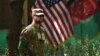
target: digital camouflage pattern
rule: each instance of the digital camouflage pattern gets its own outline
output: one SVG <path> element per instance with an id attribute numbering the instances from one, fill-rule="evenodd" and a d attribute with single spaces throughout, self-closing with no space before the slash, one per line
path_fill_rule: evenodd
<path id="1" fill-rule="evenodd" d="M 38 28 L 37 28 L 31 24 L 31 25 L 28 26 L 22 30 L 20 38 L 19 49 L 19 54 L 20 52 L 22 56 L 28 56 L 26 55 L 33 56 L 44 56 L 44 29 L 42 27 Z"/>

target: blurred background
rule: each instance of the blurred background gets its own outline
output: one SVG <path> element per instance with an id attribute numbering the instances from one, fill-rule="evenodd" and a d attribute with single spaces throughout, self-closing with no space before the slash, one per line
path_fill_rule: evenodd
<path id="1" fill-rule="evenodd" d="M 48 44 L 46 42 L 45 47 L 46 47 L 45 50 L 45 56 L 100 56 L 100 0 L 90 0 L 89 1 L 83 0 L 62 0 L 66 6 L 67 7 L 70 9 L 71 10 L 69 10 L 72 16 L 73 24 L 74 26 L 73 27 L 74 35 L 71 37 L 66 41 L 60 45 L 57 49 L 53 48 Z M 34 4 L 35 0 L 24 0 L 26 1 L 22 0 L 21 1 L 19 0 L 0 0 L 0 54 L 2 55 L 6 54 L 6 52 L 8 49 L 9 47 L 9 50 L 13 50 L 13 52 L 16 48 L 17 49 L 19 38 L 18 37 L 20 33 L 21 29 L 29 24 L 30 24 L 31 20 L 30 11 L 31 13 L 31 8 Z M 92 3 L 95 3 L 95 1 L 97 5 L 95 7 L 97 6 L 97 9 L 92 9 L 91 3 L 90 5 L 89 2 L 90 1 L 92 1 Z M 86 10 L 86 13 L 82 13 L 83 9 Z M 83 3 L 83 5 L 80 5 L 80 3 Z M 85 15 L 87 14 L 88 16 Z M 77 17 L 77 21 L 76 19 Z"/>

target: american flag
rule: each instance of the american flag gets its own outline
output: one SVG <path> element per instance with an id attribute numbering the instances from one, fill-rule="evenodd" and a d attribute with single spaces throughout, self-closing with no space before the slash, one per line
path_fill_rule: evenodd
<path id="1" fill-rule="evenodd" d="M 71 18 L 68 10 L 62 1 L 58 0 L 36 0 L 36 3 L 35 4 L 37 8 L 42 8 L 43 9 L 45 14 L 44 19 L 44 20 L 43 24 L 42 24 L 46 31 L 47 38 L 50 44 L 54 47 L 56 47 L 65 41 L 71 36 L 72 36 L 73 33 L 72 30 L 73 27 L 72 22 L 70 18 Z"/>

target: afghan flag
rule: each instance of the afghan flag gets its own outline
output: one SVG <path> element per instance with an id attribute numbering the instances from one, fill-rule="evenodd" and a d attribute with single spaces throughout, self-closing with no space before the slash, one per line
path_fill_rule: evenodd
<path id="1" fill-rule="evenodd" d="M 99 33 L 100 31 L 100 7 L 99 9 L 100 5 L 99 2 L 100 4 L 100 2 L 95 0 L 75 0 L 75 2 L 74 0 L 70 6 L 70 10 L 71 14 L 74 27 L 74 31 L 76 36 L 81 38 L 88 37 L 92 37 Z"/>

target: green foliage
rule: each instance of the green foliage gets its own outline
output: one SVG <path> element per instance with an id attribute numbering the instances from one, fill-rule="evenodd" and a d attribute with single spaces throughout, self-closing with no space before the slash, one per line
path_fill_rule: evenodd
<path id="1" fill-rule="evenodd" d="M 100 56 L 100 35 L 98 36 L 96 36 L 92 39 L 88 39 L 88 37 L 84 39 L 80 39 L 73 37 L 75 38 L 68 39 L 70 40 L 64 43 L 62 44 L 64 45 L 62 45 L 56 49 L 51 48 L 48 44 L 45 45 L 46 49 L 45 47 L 45 56 Z"/>

